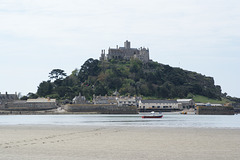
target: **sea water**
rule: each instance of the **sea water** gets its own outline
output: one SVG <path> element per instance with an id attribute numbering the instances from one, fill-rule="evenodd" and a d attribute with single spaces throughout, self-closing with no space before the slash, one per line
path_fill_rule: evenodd
<path id="1" fill-rule="evenodd" d="M 170 114 L 163 115 L 163 118 L 158 119 L 143 119 L 142 114 L 132 115 L 119 115 L 92 114 L 88 115 L 0 115 L 0 126 L 7 125 L 61 125 L 65 126 L 72 125 L 81 126 L 85 125 L 100 126 L 118 126 L 141 127 L 174 127 L 181 128 L 185 127 L 198 128 L 227 128 L 240 129 L 240 115 L 184 115 L 176 114 L 178 115 Z"/>

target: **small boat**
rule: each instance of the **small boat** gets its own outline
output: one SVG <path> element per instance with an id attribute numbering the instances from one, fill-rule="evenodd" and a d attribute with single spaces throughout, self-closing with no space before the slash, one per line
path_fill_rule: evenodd
<path id="1" fill-rule="evenodd" d="M 157 115 L 156 116 L 154 111 L 150 112 L 153 114 L 151 115 L 142 116 L 142 118 L 162 118 L 164 116 L 160 113 Z"/>
<path id="2" fill-rule="evenodd" d="M 164 116 L 162 115 L 154 115 L 150 116 L 142 116 L 142 118 L 162 118 Z"/>
<path id="3" fill-rule="evenodd" d="M 181 114 L 187 114 L 187 112 L 186 111 L 182 111 Z"/>

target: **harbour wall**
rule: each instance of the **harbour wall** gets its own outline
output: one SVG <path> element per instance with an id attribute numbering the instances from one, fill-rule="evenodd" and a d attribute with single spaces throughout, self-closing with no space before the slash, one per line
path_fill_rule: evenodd
<path id="1" fill-rule="evenodd" d="M 229 107 L 221 106 L 222 107 L 213 106 L 198 106 L 197 109 L 196 114 L 201 115 L 234 115 L 235 111 L 234 113 L 234 108 L 232 107 L 227 106 Z"/>
<path id="2" fill-rule="evenodd" d="M 176 112 L 181 110 L 179 109 L 150 109 L 146 108 L 148 109 L 138 109 L 140 113 L 141 112 L 152 112 L 150 111 L 159 112 Z"/>
<path id="3" fill-rule="evenodd" d="M 33 111 L 48 110 L 57 108 L 56 104 L 54 103 L 35 102 L 18 103 L 10 102 L 8 103 L 7 103 L 1 106 L 0 109 L 6 111 Z"/>
<path id="4" fill-rule="evenodd" d="M 64 105 L 64 109 L 68 112 L 93 112 L 101 114 L 136 114 L 138 113 L 137 108 L 136 106 L 121 106 L 106 104 L 66 104 L 68 105 Z"/>
<path id="5" fill-rule="evenodd" d="M 232 104 L 234 108 L 236 114 L 239 114 L 240 112 L 240 103 L 235 103 L 233 104 Z"/>

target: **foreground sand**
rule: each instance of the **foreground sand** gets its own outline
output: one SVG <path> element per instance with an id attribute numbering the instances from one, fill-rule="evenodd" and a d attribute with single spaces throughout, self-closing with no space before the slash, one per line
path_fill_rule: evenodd
<path id="1" fill-rule="evenodd" d="M 8 160 L 11 159 L 31 159 L 38 160 L 42 159 L 53 160 L 76 160 L 80 159 L 95 160 L 107 159 L 112 160 L 136 159 L 143 160 L 149 159 L 180 160 L 194 160 L 198 159 L 205 160 L 240 160 L 240 130 L 234 129 L 205 129 L 183 128 L 165 128 L 121 127 L 103 127 L 81 126 L 37 126 L 0 126 L 0 159 Z"/>

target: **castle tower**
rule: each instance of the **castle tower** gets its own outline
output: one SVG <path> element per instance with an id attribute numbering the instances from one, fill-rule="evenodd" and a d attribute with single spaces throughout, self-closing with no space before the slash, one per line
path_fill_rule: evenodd
<path id="1" fill-rule="evenodd" d="M 107 60 L 105 53 L 105 50 L 102 50 L 101 53 L 101 57 L 98 59 L 101 61 Z"/>
<path id="2" fill-rule="evenodd" d="M 130 43 L 127 39 L 125 43 L 124 41 L 124 48 L 129 49 L 131 48 Z"/>

